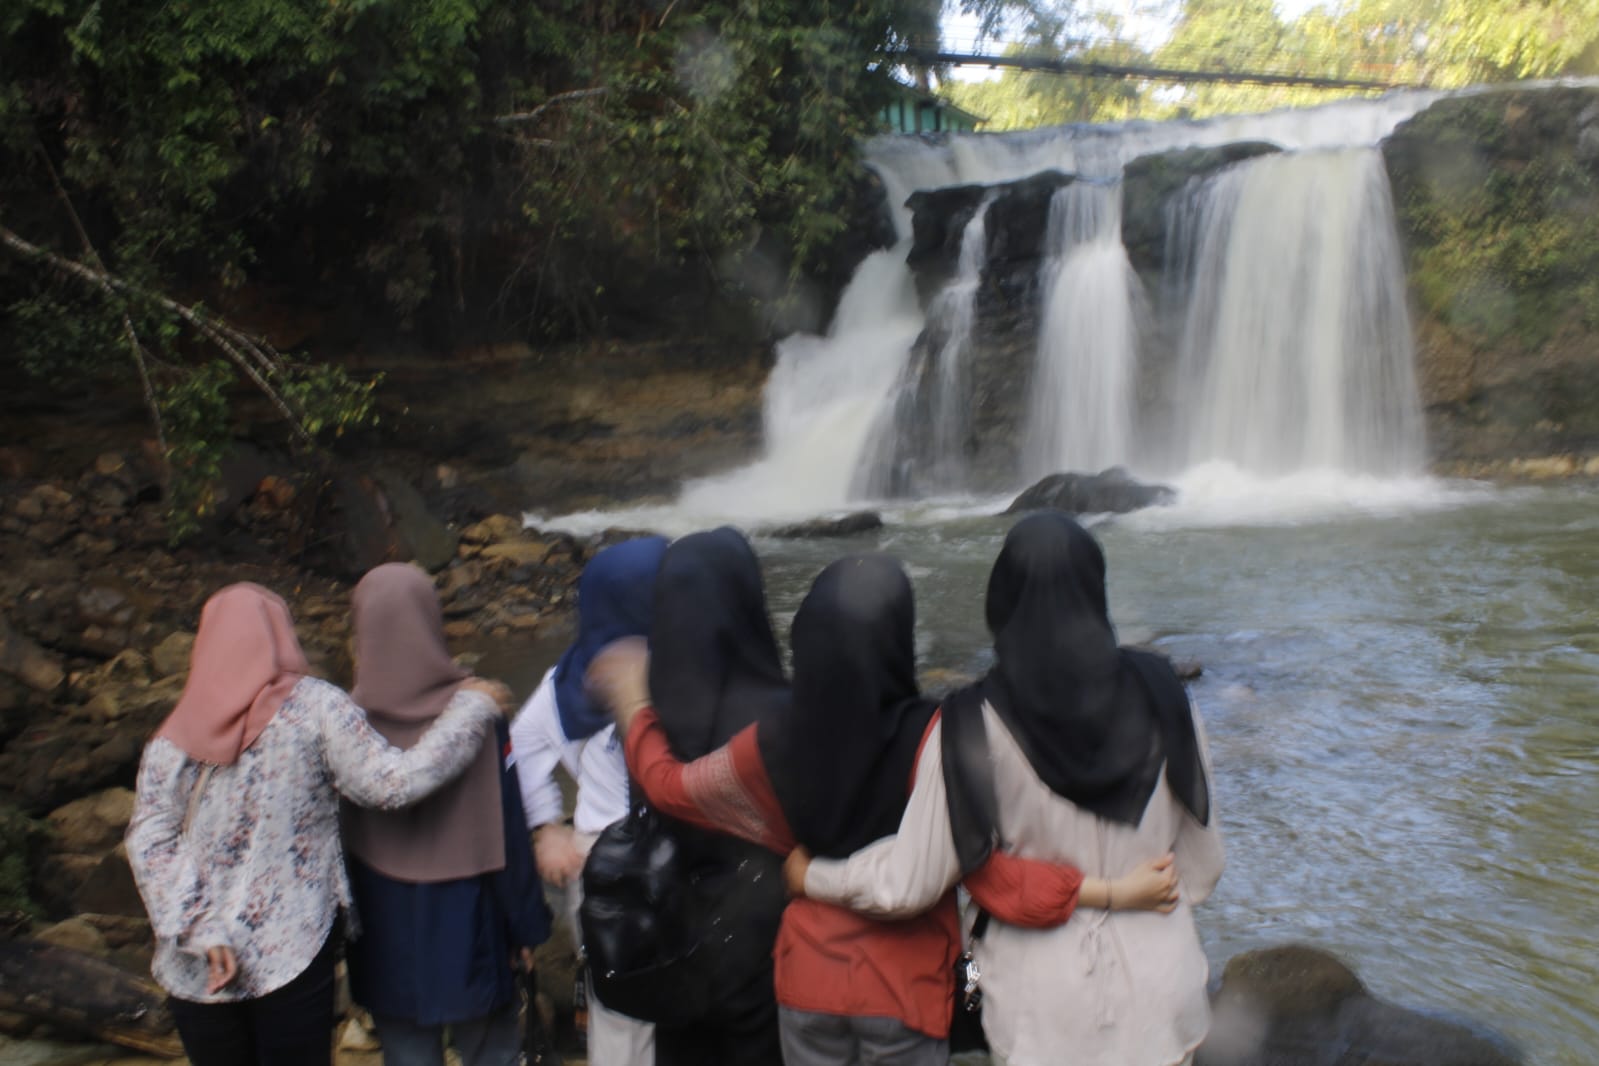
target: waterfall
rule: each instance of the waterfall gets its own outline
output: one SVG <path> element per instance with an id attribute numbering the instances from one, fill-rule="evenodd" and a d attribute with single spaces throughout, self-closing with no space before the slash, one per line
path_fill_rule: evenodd
<path id="1" fill-rule="evenodd" d="M 1140 317 L 1145 313 L 1142 285 L 1130 263 L 1121 238 L 1121 185 L 1079 181 L 1057 190 L 1051 203 L 1046 293 L 1022 459 L 1024 476 L 1030 481 L 1063 470 L 1091 472 L 1129 461 L 1133 448 L 1134 390 Z"/>
<path id="2" fill-rule="evenodd" d="M 876 498 L 954 491 L 968 488 L 967 442 L 970 429 L 973 344 L 977 299 L 986 257 L 987 234 L 985 222 L 991 198 L 984 198 L 962 230 L 955 274 L 932 300 L 926 316 L 926 326 L 900 376 L 889 403 L 885 404 L 851 486 L 855 497 Z"/>
<path id="3" fill-rule="evenodd" d="M 1374 148 L 1267 156 L 1221 173 L 1197 199 L 1188 304 L 1180 355 L 1187 396 L 1186 463 L 1223 460 L 1257 474 L 1281 474 L 1309 468 L 1387 475 L 1416 472 L 1423 459 L 1412 337 L 1390 192 L 1381 157 Z"/>
<path id="4" fill-rule="evenodd" d="M 880 412 L 887 404 L 923 324 L 903 245 L 871 254 L 862 262 L 843 293 L 827 336 L 797 334 L 778 343 L 776 363 L 766 387 L 763 404 L 764 455 L 755 463 L 725 475 L 693 481 L 683 487 L 679 508 L 709 515 L 805 516 L 840 508 L 848 503 L 849 476 L 865 449 Z"/>
<path id="5" fill-rule="evenodd" d="M 863 145 L 866 162 L 880 176 L 901 244 L 864 260 L 844 293 L 827 336 L 796 335 L 777 344 L 776 363 L 764 396 L 762 454 L 743 469 L 686 484 L 675 508 L 682 514 L 725 520 L 759 520 L 843 509 L 865 498 L 1013 488 L 999 471 L 1015 471 L 1019 481 L 1061 469 L 1094 470 L 1113 464 L 1144 464 L 1163 446 L 1172 471 L 1219 458 L 1254 473 L 1316 466 L 1379 474 L 1417 469 L 1422 459 L 1411 351 L 1392 211 L 1380 158 L 1372 146 L 1441 93 L 1399 93 L 1310 109 L 1167 123 L 1077 125 L 1017 133 L 875 138 Z M 988 244 L 1003 245 L 1006 234 L 979 209 L 964 231 L 955 279 L 922 310 L 905 260 L 912 245 L 907 200 L 914 191 L 963 184 L 995 184 L 1055 170 L 1078 178 L 1050 204 L 1050 244 L 1035 285 L 987 286 Z M 1171 254 L 1152 308 L 1121 244 L 1121 168 L 1142 155 L 1244 142 L 1268 142 L 1285 150 L 1217 174 L 1190 193 L 1169 234 L 1189 233 L 1185 270 L 1174 276 Z M 972 375 L 977 294 L 1018 314 L 1035 291 L 1039 300 L 1038 352 L 1024 352 L 1006 381 L 1022 381 L 1028 355 L 1036 356 L 1025 397 L 1014 401 L 1017 445 L 1001 462 L 985 454 L 968 466 L 968 446 L 1004 424 L 995 399 L 999 392 Z M 1145 385 L 1175 397 L 1172 410 L 1150 406 Z"/>
<path id="6" fill-rule="evenodd" d="M 941 339 L 931 355 L 932 397 L 929 414 L 932 430 L 931 474 L 928 487 L 939 489 L 964 488 L 965 443 L 968 432 L 973 331 L 978 291 L 986 255 L 986 218 L 991 198 L 985 198 L 963 230 L 956 276 L 937 297 L 929 314 L 929 332 Z"/>

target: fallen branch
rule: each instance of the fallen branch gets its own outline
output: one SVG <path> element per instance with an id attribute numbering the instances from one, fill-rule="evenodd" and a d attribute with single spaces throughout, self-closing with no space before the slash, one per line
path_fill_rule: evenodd
<path id="1" fill-rule="evenodd" d="M 314 439 L 300 416 L 267 378 L 287 370 L 282 357 L 264 340 L 252 337 L 192 306 L 181 304 L 159 293 L 146 290 L 108 272 L 66 257 L 30 242 L 8 228 L 0 226 L 0 243 L 25 257 L 43 262 L 62 273 L 111 295 L 124 295 L 151 302 L 177 316 L 213 345 L 251 381 L 284 417 L 297 437 L 309 444 Z"/>
<path id="2" fill-rule="evenodd" d="M 165 1002 L 165 995 L 159 988 L 103 960 L 77 951 L 28 939 L 0 940 L 0 1010 L 21 1014 L 58 1027 L 171 1059 L 181 1055 L 181 1046 Z"/>

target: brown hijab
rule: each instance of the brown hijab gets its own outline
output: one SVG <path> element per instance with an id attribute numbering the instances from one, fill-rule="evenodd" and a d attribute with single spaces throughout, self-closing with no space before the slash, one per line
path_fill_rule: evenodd
<path id="1" fill-rule="evenodd" d="M 190 671 L 178 703 L 154 735 L 166 738 L 197 762 L 231 766 L 260 735 L 300 679 L 311 672 L 297 639 L 287 605 L 279 596 L 254 583 L 237 583 L 220 589 L 205 603 L 191 656 Z"/>
<path id="2" fill-rule="evenodd" d="M 442 611 L 431 579 L 411 564 L 391 563 L 375 568 L 364 576 L 353 592 L 355 684 L 351 697 L 365 710 L 373 728 L 398 748 L 409 749 L 417 743 L 469 677 L 451 658 L 444 639 Z M 389 878 L 409 882 L 437 882 L 465 879 L 504 868 L 505 854 L 498 741 L 492 731 L 464 774 L 415 806 L 399 811 L 375 811 L 344 804 L 344 842 L 351 853 L 368 866 Z"/>

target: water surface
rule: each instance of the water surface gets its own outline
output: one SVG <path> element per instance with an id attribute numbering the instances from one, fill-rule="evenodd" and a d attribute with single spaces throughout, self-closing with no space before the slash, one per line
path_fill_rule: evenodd
<path id="1" fill-rule="evenodd" d="M 1593 895 L 1599 864 L 1599 493 L 1592 486 L 1506 490 L 1416 482 L 1318 505 L 1314 490 L 1285 505 L 1266 484 L 1218 505 L 1215 497 L 1099 525 L 1109 564 L 1112 610 L 1124 640 L 1152 641 L 1175 656 L 1200 659 L 1206 671 L 1193 690 L 1204 712 L 1216 766 L 1215 794 L 1228 845 L 1228 872 L 1199 918 L 1213 964 L 1253 947 L 1297 939 L 1348 958 L 1374 993 L 1404 1005 L 1479 1018 L 1519 1042 L 1536 1066 L 1587 1066 L 1599 1049 L 1599 913 Z M 909 562 L 920 602 L 919 648 L 926 666 L 975 673 L 986 664 L 988 640 L 981 614 L 985 577 L 1010 521 L 983 517 L 931 519 L 924 509 L 917 524 L 896 524 L 878 536 L 846 542 L 761 542 L 780 636 L 816 569 L 842 552 L 882 547 Z"/>

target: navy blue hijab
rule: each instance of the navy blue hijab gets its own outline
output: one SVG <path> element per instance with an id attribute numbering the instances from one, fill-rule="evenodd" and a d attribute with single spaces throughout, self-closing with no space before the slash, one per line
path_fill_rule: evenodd
<path id="1" fill-rule="evenodd" d="M 649 636 L 653 613 L 654 584 L 669 542 L 662 536 L 650 536 L 624 541 L 601 550 L 587 563 L 578 583 L 578 632 L 576 640 L 562 656 L 554 671 L 555 698 L 563 731 L 568 740 L 581 740 L 598 732 L 613 721 L 604 710 L 593 706 L 584 690 L 584 676 L 594 656 L 609 643 L 626 636 Z"/>

